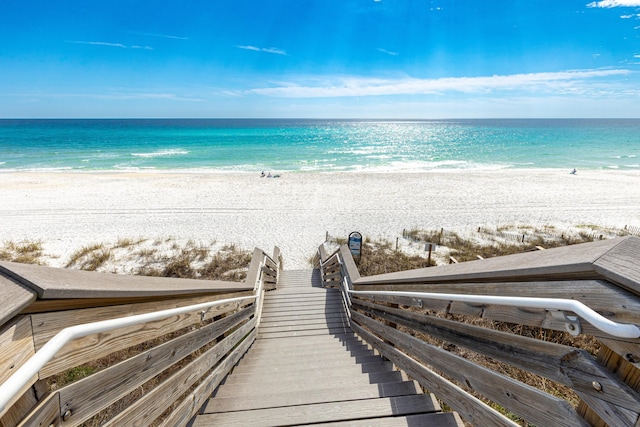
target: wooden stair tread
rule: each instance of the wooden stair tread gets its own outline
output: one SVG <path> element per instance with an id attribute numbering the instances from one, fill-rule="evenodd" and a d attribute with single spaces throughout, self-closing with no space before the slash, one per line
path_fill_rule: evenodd
<path id="1" fill-rule="evenodd" d="M 194 426 L 222 425 L 227 426 L 277 426 L 329 422 L 376 418 L 383 417 L 439 412 L 440 408 L 434 397 L 429 394 L 419 394 L 407 396 L 322 403 L 243 411 L 210 414 L 204 413 L 196 419 Z"/>
<path id="2" fill-rule="evenodd" d="M 317 403 L 325 403 L 348 400 L 356 400 L 383 397 L 393 397 L 416 394 L 419 389 L 413 381 L 403 381 L 405 382 L 360 385 L 349 387 L 340 388 L 325 386 L 321 388 L 310 388 L 306 390 L 288 390 L 267 394 L 257 390 L 252 394 L 241 393 L 225 394 L 222 387 L 220 393 L 210 400 L 203 412 L 210 413 L 270 408 Z"/>

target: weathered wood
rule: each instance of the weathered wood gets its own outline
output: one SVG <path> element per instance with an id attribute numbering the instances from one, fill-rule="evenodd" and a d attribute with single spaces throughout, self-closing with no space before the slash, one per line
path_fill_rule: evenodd
<path id="1" fill-rule="evenodd" d="M 92 335 L 74 340 L 63 347 L 45 367 L 39 373 L 41 379 L 120 350 L 167 334 L 194 325 L 198 325 L 216 316 L 236 310 L 243 304 L 254 301 L 250 298 L 243 302 L 231 303 L 212 308 L 203 315 L 200 311 L 187 313 L 148 323 L 121 328 L 100 334 L 99 339 Z M 33 315 L 34 335 L 34 340 L 38 349 L 42 346 L 56 333 L 66 327 L 106 319 L 123 317 L 150 311 L 152 307 L 157 308 L 159 303 L 150 303 L 143 306 L 125 306 L 120 312 L 118 307 L 112 307 Z M 160 305 L 167 306 L 166 302 Z"/>
<path id="2" fill-rule="evenodd" d="M 257 282 L 261 273 L 260 269 L 262 261 L 264 257 L 264 253 L 258 248 L 254 248 L 251 261 L 249 267 L 245 281 L 246 284 L 254 289 L 257 287 Z"/>
<path id="3" fill-rule="evenodd" d="M 638 369 L 640 369 L 640 344 L 617 340 L 618 339 L 608 339 L 600 338 L 600 342 L 623 358 L 623 359 L 632 364 Z"/>
<path id="4" fill-rule="evenodd" d="M 0 301 L 3 301 L 0 305 L 0 327 L 36 300 L 37 294 L 28 288 L 2 275 L 2 271 L 0 269 Z"/>
<path id="5" fill-rule="evenodd" d="M 38 403 L 37 407 L 24 419 L 18 424 L 18 427 L 24 427 L 41 426 L 45 427 L 54 426 L 59 426 L 62 422 L 59 410 L 60 410 L 60 400 L 58 392 L 54 392 Z"/>
<path id="6" fill-rule="evenodd" d="M 198 294 L 216 292 L 234 292 L 248 290 L 246 283 L 218 281 L 123 275 L 57 268 L 9 262 L 0 262 L 0 273 L 14 280 L 36 292 L 41 299 L 73 298 L 128 297 L 142 296 Z"/>
<path id="7" fill-rule="evenodd" d="M 640 266 L 638 262 L 640 258 L 640 238 L 634 237 L 625 238 L 625 239 L 597 260 L 594 264 L 595 269 L 601 274 L 611 281 L 616 283 L 624 287 L 632 292 L 636 295 L 640 295 Z"/>
<path id="8" fill-rule="evenodd" d="M 434 413 L 432 414 L 424 414 L 412 415 L 401 417 L 390 417 L 373 420 L 369 419 L 359 420 L 351 420 L 343 422 L 329 423 L 323 423 L 322 427 L 370 427 L 373 425 L 383 425 L 386 427 L 413 427 L 417 426 L 450 427 L 464 427 L 464 424 L 457 413 Z"/>
<path id="9" fill-rule="evenodd" d="M 245 337 L 254 328 L 254 322 L 248 322 L 228 336 L 170 377 L 108 422 L 104 426 L 140 426 L 147 425 L 156 419 L 209 370 L 215 365 Z"/>
<path id="10" fill-rule="evenodd" d="M 431 370 L 356 324 L 352 325 L 353 330 L 386 357 L 392 361 L 401 369 L 405 371 L 425 388 L 434 393 L 449 406 L 474 425 L 483 426 L 494 426 L 515 427 L 519 425 L 506 418 L 495 410 L 474 397 L 462 389 Z"/>
<path id="11" fill-rule="evenodd" d="M 425 268 L 353 279 L 357 290 L 364 290 L 361 286 L 367 285 L 373 290 L 375 285 L 385 284 L 449 282 L 518 281 L 521 277 L 529 280 L 590 279 L 603 279 L 603 274 L 595 269 L 594 262 L 625 240 L 634 237 L 626 237 L 599 241 L 544 250 L 491 258 L 484 260 L 445 265 L 434 268 Z"/>
<path id="12" fill-rule="evenodd" d="M 354 261 L 349 249 L 346 245 L 341 245 L 340 250 L 341 257 L 343 266 L 346 270 L 345 273 L 349 278 L 352 282 L 356 281 L 360 279 L 360 274 Z"/>
<path id="13" fill-rule="evenodd" d="M 5 427 L 14 427 L 23 419 L 28 415 L 32 408 L 36 406 L 38 401 L 34 389 L 30 387 L 26 387 L 26 392 L 17 394 L 18 398 L 14 398 L 10 404 L 12 406 L 7 406 L 0 420 L 0 426 Z"/>
<path id="14" fill-rule="evenodd" d="M 600 348 L 598 355 L 598 361 L 620 379 L 623 384 L 627 385 L 640 396 L 640 369 L 635 365 L 627 360 L 605 345 Z M 605 422 L 610 425 L 623 425 L 623 420 L 626 424 L 631 425 L 640 419 L 640 405 L 631 408 L 631 413 L 621 411 L 616 408 L 604 408 L 600 411 L 594 404 L 600 403 L 590 401 L 581 396 L 581 397 L 589 406 L 582 402 L 578 408 L 578 412 L 593 425 L 599 425 Z"/>
<path id="15" fill-rule="evenodd" d="M 60 390 L 62 406 L 61 412 L 70 410 L 72 414 L 67 423 L 77 424 L 82 422 L 164 370 L 219 336 L 232 327 L 245 320 L 254 313 L 254 306 L 222 319 L 156 347 L 109 368 L 83 379 Z"/>
<path id="16" fill-rule="evenodd" d="M 33 339 L 31 332 L 31 319 L 27 316 L 20 316 L 7 323 L 0 331 L 0 384 L 4 383 L 13 374 L 31 357 L 35 354 Z M 0 411 L 0 419 L 7 410 L 21 398 L 38 379 L 35 374 L 22 389 L 13 398 L 6 407 L 4 411 Z"/>
<path id="17" fill-rule="evenodd" d="M 309 374 L 309 377 L 269 379 L 262 381 L 247 375 L 239 376 L 232 374 L 225 381 L 223 389 L 225 394 L 235 395 L 259 391 L 265 394 L 278 393 L 279 391 L 286 390 L 305 392 L 316 387 L 320 384 L 344 389 L 353 386 L 394 383 L 406 380 L 400 371 L 394 371 L 374 372 L 363 375 L 352 372 L 338 372 L 328 375 L 324 372 L 304 371 L 304 374 Z"/>
<path id="18" fill-rule="evenodd" d="M 584 394 L 630 409 L 640 408 L 640 395 L 631 388 L 620 383 L 613 374 L 602 366 L 586 351 L 567 346 L 457 322 L 380 306 L 354 300 L 354 305 L 362 308 L 365 312 L 399 324 L 442 340 L 465 348 L 565 385 Z M 593 381 L 597 381 L 602 387 L 601 391 L 594 390 Z"/>
<path id="19" fill-rule="evenodd" d="M 203 412 L 208 413 L 216 413 L 262 409 L 273 407 L 293 406 L 320 403 L 324 403 L 384 397 L 393 397 L 410 395 L 419 393 L 419 389 L 413 381 L 397 382 L 399 383 L 357 385 L 341 388 L 322 386 L 316 386 L 305 391 L 285 389 L 275 393 L 266 394 L 261 392 L 253 394 L 248 394 L 224 397 L 217 395 L 205 406 Z"/>
<path id="20" fill-rule="evenodd" d="M 428 412 L 436 412 L 440 410 L 439 405 L 431 395 L 415 395 L 378 399 L 369 399 L 353 401 L 346 407 L 343 402 L 312 404 L 307 405 L 224 413 L 208 414 L 199 416 L 193 425 L 197 427 L 213 425 L 219 425 L 232 426 L 236 425 L 245 426 L 250 425 L 259 426 L 304 424 L 355 419 L 405 415 Z"/>
<path id="21" fill-rule="evenodd" d="M 161 424 L 161 427 L 176 426 L 186 425 L 188 422 L 204 404 L 214 390 L 224 379 L 228 374 L 232 368 L 246 352 L 256 338 L 256 330 L 254 329 L 240 344 L 231 355 L 223 360 L 208 376 L 204 381 L 200 383 L 192 393 L 187 396 Z"/>
<path id="22" fill-rule="evenodd" d="M 352 312 L 352 319 L 361 325 L 365 326 L 401 350 L 406 351 L 422 363 L 427 363 L 462 384 L 466 384 L 469 388 L 476 391 L 491 400 L 507 408 L 512 412 L 537 425 L 545 425 L 570 426 L 583 425 L 582 420 L 565 400 L 555 397 L 486 368 L 477 365 L 463 358 L 431 345 L 423 341 L 385 325 L 356 312 Z"/>

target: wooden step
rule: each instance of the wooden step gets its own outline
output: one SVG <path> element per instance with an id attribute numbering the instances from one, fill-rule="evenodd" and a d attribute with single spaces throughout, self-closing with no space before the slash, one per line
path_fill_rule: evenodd
<path id="1" fill-rule="evenodd" d="M 236 378 L 245 375 L 265 382 L 266 381 L 288 378 L 293 378 L 298 376 L 310 378 L 316 378 L 320 380 L 329 376 L 345 374 L 357 375 L 378 372 L 386 372 L 393 371 L 393 364 L 390 362 L 379 361 L 359 364 L 349 362 L 328 360 L 330 361 L 323 361 L 321 365 L 311 366 L 275 366 L 271 367 L 257 366 L 236 366 L 233 371 L 231 378 Z"/>
<path id="2" fill-rule="evenodd" d="M 439 412 L 440 408 L 434 397 L 429 394 L 418 394 L 420 395 L 405 396 L 324 403 L 252 410 L 209 414 L 205 412 L 196 419 L 194 426 L 211 426 L 215 425 L 232 426 L 285 426 L 314 423 L 369 419 L 425 413 Z M 377 422 L 372 425 L 381 425 Z"/>
<path id="3" fill-rule="evenodd" d="M 373 426 L 396 427 L 465 427 L 464 423 L 457 413 L 451 412 L 445 413 L 436 413 L 412 415 L 399 417 L 389 417 L 373 419 L 352 420 L 348 421 L 317 424 L 307 424 L 307 426 L 338 427 L 369 427 Z"/>
<path id="4" fill-rule="evenodd" d="M 281 378 L 276 380 L 270 379 L 258 382 L 257 378 L 253 379 L 247 375 L 231 375 L 226 378 L 223 385 L 225 392 L 234 393 L 240 390 L 248 391 L 250 389 L 255 389 L 267 393 L 276 393 L 283 390 L 308 390 L 321 384 L 341 388 L 347 388 L 352 386 L 374 384 L 393 383 L 405 381 L 406 377 L 399 371 L 389 371 L 355 375 L 350 372 L 346 373 L 338 372 L 329 377 L 320 375 L 316 375 L 308 378 Z"/>
<path id="5" fill-rule="evenodd" d="M 354 357 L 375 354 L 375 351 L 364 345 L 356 346 L 349 348 L 338 348 L 336 343 L 328 345 L 317 346 L 312 348 L 305 346 L 281 349 L 276 347 L 270 348 L 261 348 L 251 349 L 244 357 L 240 363 L 244 363 L 249 360 L 257 359 L 261 359 L 268 363 L 270 363 L 285 359 L 298 358 L 305 359 L 309 358 Z"/>
<path id="6" fill-rule="evenodd" d="M 348 332 L 351 330 L 347 327 L 339 328 L 340 327 L 326 328 L 307 330 L 294 331 L 274 332 L 264 332 L 266 333 L 258 332 L 258 338 L 268 339 L 269 338 L 295 337 L 304 336 L 329 335 L 339 334 L 343 334 Z"/>
<path id="7" fill-rule="evenodd" d="M 212 413 L 271 408 L 296 405 L 335 402 L 339 401 L 411 395 L 419 393 L 419 387 L 412 380 L 402 382 L 378 384 L 369 384 L 343 388 L 325 387 L 317 387 L 304 390 L 284 390 L 267 394 L 260 390 L 255 390 L 254 394 L 225 394 L 223 386 L 219 391 L 209 402 L 203 411 L 207 413 Z"/>
<path id="8" fill-rule="evenodd" d="M 379 355 L 367 355 L 352 357 L 345 354 L 338 354 L 334 357 L 328 358 L 312 358 L 287 357 L 279 360 L 266 360 L 262 358 L 257 358 L 249 356 L 235 367 L 234 373 L 241 373 L 248 369 L 259 370 L 264 373 L 275 371 L 289 370 L 316 369 L 332 369 L 345 366 L 348 367 L 358 365 L 367 365 L 371 363 L 385 362 Z"/>

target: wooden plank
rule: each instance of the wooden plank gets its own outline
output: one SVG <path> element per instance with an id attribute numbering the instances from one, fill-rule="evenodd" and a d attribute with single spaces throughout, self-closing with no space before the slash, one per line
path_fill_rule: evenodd
<path id="1" fill-rule="evenodd" d="M 375 419 L 353 420 L 343 422 L 329 423 L 324 423 L 320 426 L 327 427 L 370 427 L 373 425 L 383 425 L 386 427 L 405 427 L 426 426 L 449 427 L 464 427 L 464 424 L 457 413 L 444 413 L 422 414 L 399 417 L 390 417 Z M 311 424 L 307 426 L 319 425 L 320 424 Z"/>
<path id="2" fill-rule="evenodd" d="M 105 426 L 140 426 L 149 425 L 179 398 L 183 394 L 234 348 L 255 326 L 255 322 L 247 322 L 241 327 L 174 374 L 105 424 Z"/>
<path id="3" fill-rule="evenodd" d="M 640 395 L 617 379 L 614 375 L 595 360 L 588 352 L 572 347 L 539 340 L 425 315 L 375 305 L 363 302 L 355 303 L 368 313 L 407 327 L 412 330 L 433 336 L 439 339 L 462 347 L 563 384 L 575 390 L 629 409 L 640 408 Z M 593 384 L 596 380 L 603 388 L 599 391 L 594 389 Z"/>
<path id="4" fill-rule="evenodd" d="M 516 427 L 520 425 L 505 417 L 473 396 L 428 368 L 372 334 L 355 323 L 353 328 L 362 338 L 415 379 L 425 388 L 437 394 L 439 398 L 473 425 L 481 426 L 510 427 Z"/>
<path id="5" fill-rule="evenodd" d="M 352 312 L 352 319 L 361 325 L 366 327 L 393 344 L 397 348 L 407 352 L 422 363 L 427 363 L 435 369 L 456 380 L 461 384 L 466 384 L 469 388 L 504 407 L 532 423 L 538 425 L 570 426 L 583 425 L 583 421 L 569 404 L 565 400 L 552 396 L 537 389 L 478 365 L 463 358 L 440 348 L 435 347 L 419 339 L 399 331 L 367 317 L 357 312 Z"/>
<path id="6" fill-rule="evenodd" d="M 6 406 L 1 419 L 0 420 L 0 426 L 7 427 L 11 427 L 15 426 L 32 411 L 35 406 L 37 405 L 38 401 L 33 388 L 27 386 L 25 392 L 21 394 L 17 394 L 10 404 L 12 406 Z"/>
<path id="7" fill-rule="evenodd" d="M 195 324 L 200 325 L 202 321 L 201 312 L 197 311 L 175 316 L 141 325 L 135 325 L 102 333 L 99 340 L 93 335 L 75 340 L 64 346 L 46 366 L 39 373 L 41 379 L 89 361 L 94 360 L 120 350 L 167 334 Z M 174 307 L 176 302 L 161 302 L 136 305 L 120 306 L 51 313 L 33 314 L 34 341 L 37 349 L 41 348 L 52 337 L 61 330 L 69 326 L 114 318 L 125 317 Z M 224 313 L 236 310 L 241 303 L 232 303 L 212 308 L 203 316 L 205 321 Z M 196 298 L 197 301 L 205 302 L 201 298 Z M 224 299 L 221 295 L 215 299 Z M 245 302 L 253 302 L 250 298 Z M 179 303 L 186 304 L 186 300 Z"/>
<path id="8" fill-rule="evenodd" d="M 0 262 L 0 273 L 35 291 L 41 299 L 73 298 L 128 297 L 163 295 L 196 294 L 216 292 L 234 292 L 250 290 L 246 284 L 241 282 L 234 282 L 142 276 L 124 275 L 48 267 L 36 265 L 7 262 Z"/>
<path id="9" fill-rule="evenodd" d="M 253 395 L 239 395 L 223 397 L 217 393 L 206 405 L 203 412 L 208 413 L 217 413 L 271 408 L 289 406 L 323 403 L 383 397 L 394 397 L 418 394 L 419 389 L 413 381 L 405 381 L 397 383 L 359 385 L 345 388 L 338 388 L 314 385 L 314 387 L 302 392 L 298 390 L 282 390 L 276 393 L 257 393 Z M 225 389 L 223 384 L 218 392 Z"/>
<path id="10" fill-rule="evenodd" d="M 320 343 L 337 343 L 346 346 L 356 344 L 361 342 L 353 332 L 349 331 L 348 333 L 336 335 L 325 335 L 301 337 L 297 337 L 294 339 L 283 338 L 266 340 L 259 340 L 254 344 L 253 348 L 278 346 L 282 348 L 300 346 L 314 346 Z"/>
<path id="11" fill-rule="evenodd" d="M 365 381 L 366 383 L 379 382 L 402 381 L 402 373 L 394 371 L 390 363 L 370 363 L 366 365 L 355 365 L 334 370 L 328 375 L 327 371 L 310 368 L 296 370 L 294 375 L 291 371 L 284 371 L 272 373 L 262 373 L 258 372 L 250 373 L 239 373 L 235 372 L 226 380 L 225 385 L 230 384 L 240 384 L 249 383 L 253 384 L 257 387 L 263 388 L 268 384 L 276 383 L 281 384 L 322 383 L 324 382 L 333 384 L 335 381 L 341 383 L 349 384 L 349 381 L 354 384 L 358 381 Z M 389 374 L 389 373 L 397 372 L 397 374 Z"/>
<path id="12" fill-rule="evenodd" d="M 304 330 L 298 331 L 274 332 L 259 333 L 260 339 L 267 339 L 287 337 L 313 336 L 318 335 L 326 335 L 341 334 L 350 332 L 349 328 L 327 328 L 323 329 Z"/>
<path id="13" fill-rule="evenodd" d="M 0 384 L 4 383 L 9 377 L 31 357 L 35 354 L 35 350 L 31 330 L 31 319 L 27 316 L 19 316 L 10 323 L 5 325 L 0 331 Z"/>
<path id="14" fill-rule="evenodd" d="M 616 339 L 612 339 L 600 338 L 599 341 L 622 357 L 628 362 L 633 364 L 636 368 L 640 369 L 640 343 L 632 343 Z"/>
<path id="15" fill-rule="evenodd" d="M 340 250 L 340 254 L 342 261 L 344 267 L 348 276 L 352 282 L 356 281 L 360 279 L 360 275 L 356 265 L 354 261 L 350 251 L 347 245 L 341 245 Z"/>
<path id="16" fill-rule="evenodd" d="M 254 248 L 250 264 L 245 281 L 245 283 L 253 289 L 257 289 L 257 282 L 259 278 L 260 274 L 260 266 L 264 256 L 263 252 L 259 248 Z"/>
<path id="17" fill-rule="evenodd" d="M 37 295 L 35 291 L 31 290 L 15 281 L 3 276 L 0 270 L 0 299 L 3 303 L 0 306 L 0 327 L 11 319 L 36 300 Z"/>
<path id="18" fill-rule="evenodd" d="M 58 392 L 54 392 L 43 399 L 32 412 L 19 423 L 17 427 L 23 427 L 42 426 L 46 427 L 51 426 L 57 426 L 61 425 L 60 406 L 60 400 Z"/>
<path id="19" fill-rule="evenodd" d="M 415 395 L 378 399 L 369 399 L 353 401 L 348 403 L 338 402 L 314 404 L 281 408 L 274 408 L 226 413 L 206 414 L 198 416 L 193 425 L 197 427 L 215 425 L 236 426 L 245 426 L 249 425 L 258 426 L 290 425 L 337 421 L 355 419 L 405 415 L 440 411 L 439 405 L 431 395 Z"/>
<path id="20" fill-rule="evenodd" d="M 62 411 L 70 410 L 72 415 L 65 423 L 71 425 L 76 425 L 82 422 L 153 377 L 227 331 L 233 326 L 248 318 L 255 310 L 251 307 L 172 340 L 72 384 L 60 390 L 62 406 Z"/>
<path id="21" fill-rule="evenodd" d="M 385 284 L 450 282 L 511 281 L 518 281 L 520 277 L 528 280 L 589 279 L 602 279 L 602 274 L 595 270 L 593 263 L 627 238 L 611 239 L 544 250 L 498 257 L 482 260 L 439 266 L 435 268 L 426 268 L 366 277 L 355 280 L 354 284 L 357 290 L 375 289 L 379 285 Z"/>
<path id="22" fill-rule="evenodd" d="M 27 316 L 20 316 L 7 323 L 0 331 L 0 384 L 4 383 L 14 373 L 35 354 L 35 349 L 33 343 L 33 338 L 31 332 L 31 319 Z M 29 380 L 6 406 L 4 411 L 0 411 L 0 417 L 12 407 L 38 379 L 36 374 Z"/>
<path id="23" fill-rule="evenodd" d="M 595 269 L 601 274 L 611 281 L 616 283 L 637 295 L 640 296 L 640 265 L 637 263 L 640 258 L 640 238 L 636 237 L 628 237 L 597 260 L 594 264 Z"/>
<path id="24" fill-rule="evenodd" d="M 307 369 L 315 369 L 328 371 L 340 369 L 344 367 L 349 368 L 361 366 L 364 371 L 371 364 L 383 362 L 382 358 L 376 355 L 367 355 L 355 357 L 351 357 L 347 355 L 343 355 L 332 358 L 315 358 L 300 359 L 296 357 L 277 360 L 266 361 L 254 361 L 254 363 L 241 363 L 234 369 L 234 374 L 249 374 L 254 373 L 265 376 L 274 373 L 290 372 Z"/>
<path id="25" fill-rule="evenodd" d="M 578 407 L 578 412 L 593 425 L 599 425 L 605 422 L 610 425 L 632 425 L 640 420 L 640 404 L 630 409 L 632 411 L 624 411 L 620 408 L 607 407 L 603 405 L 601 401 L 594 401 L 581 395 L 582 402 Z M 604 366 L 622 382 L 636 392 L 640 394 L 640 368 L 627 360 L 605 345 L 600 348 L 598 355 L 598 362 Z"/>
<path id="26" fill-rule="evenodd" d="M 340 373 L 328 375 L 324 374 L 324 378 L 320 375 L 316 375 L 310 378 L 283 378 L 276 381 L 257 381 L 249 377 L 237 379 L 234 374 L 230 375 L 226 380 L 224 386 L 219 389 L 218 393 L 222 396 L 235 396 L 260 394 L 267 395 L 277 393 L 283 390 L 297 391 L 303 393 L 315 387 L 320 383 L 326 386 L 345 389 L 356 386 L 364 386 L 374 384 L 378 385 L 392 383 L 397 383 L 406 380 L 400 371 L 389 371 L 385 372 L 371 373 L 365 375 L 355 375 L 351 372 L 347 373 Z"/>
<path id="27" fill-rule="evenodd" d="M 187 425 L 188 422 L 204 404 L 214 390 L 223 380 L 228 374 L 231 369 L 252 344 L 256 338 L 256 330 L 254 329 L 240 344 L 232 354 L 221 362 L 208 376 L 204 381 L 200 383 L 192 393 L 188 395 L 160 425 L 160 427 L 177 426 Z"/>

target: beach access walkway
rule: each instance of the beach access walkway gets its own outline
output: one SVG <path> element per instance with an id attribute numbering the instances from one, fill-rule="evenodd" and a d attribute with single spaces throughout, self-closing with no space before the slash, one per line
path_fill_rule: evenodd
<path id="1" fill-rule="evenodd" d="M 405 374 L 395 369 L 393 364 L 378 355 L 351 331 L 340 291 L 332 288 L 323 289 L 319 269 L 281 271 L 278 289 L 266 293 L 258 336 L 248 352 L 210 399 L 192 426 L 302 425 L 397 426 L 462 426 L 457 413 L 443 413 L 433 394 L 423 394 L 416 382 L 407 379 Z"/>
<path id="2" fill-rule="evenodd" d="M 310 269 L 285 271 L 283 258 L 277 246 L 271 255 L 255 247 L 244 282 L 109 274 L 0 261 L 0 395 L 0 427 L 72 426 L 290 426 L 297 425 L 462 427 L 464 422 L 476 426 L 519 427 L 521 419 L 532 425 L 567 427 L 606 426 L 640 427 L 640 238 L 629 236 L 455 264 L 362 277 L 350 248 L 345 243 L 331 252 L 321 243 Z"/>

